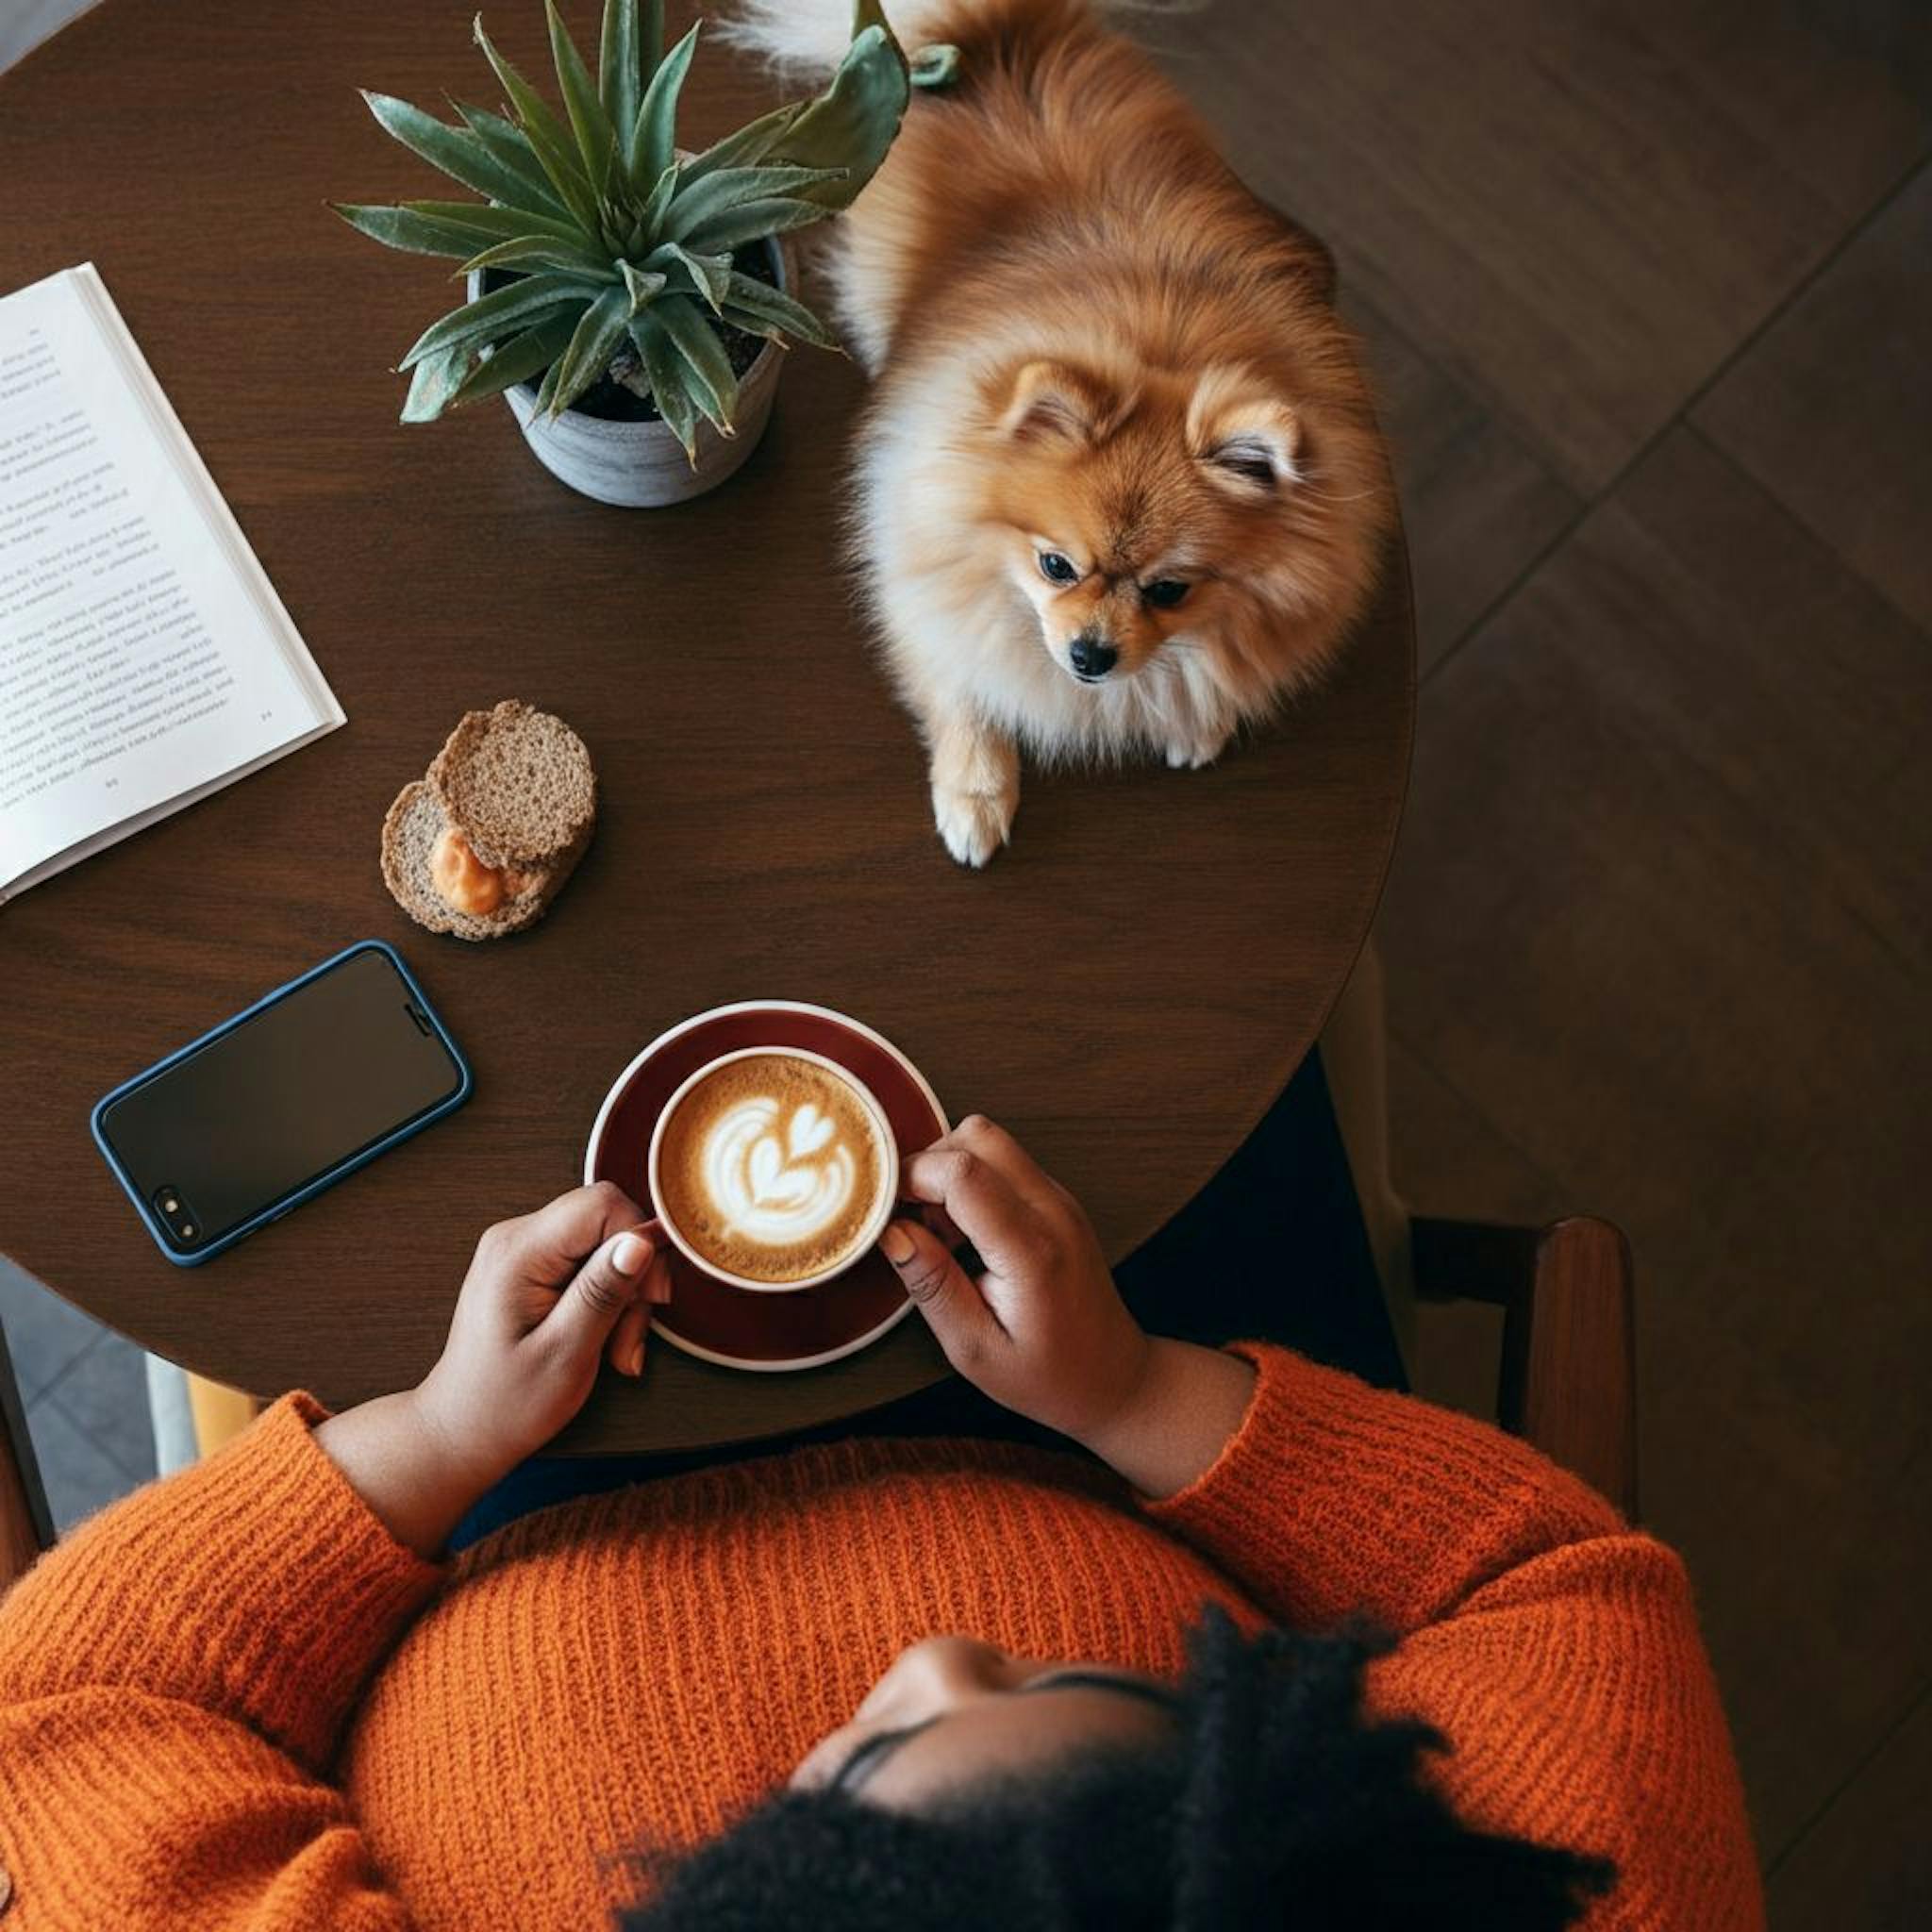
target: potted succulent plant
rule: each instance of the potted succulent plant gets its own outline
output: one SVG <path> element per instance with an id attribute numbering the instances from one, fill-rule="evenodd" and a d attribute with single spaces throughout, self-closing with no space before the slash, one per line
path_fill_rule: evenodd
<path id="1" fill-rule="evenodd" d="M 564 107 L 559 114 L 492 45 L 478 16 L 474 33 L 507 98 L 503 113 L 458 103 L 455 125 L 387 94 L 363 95 L 378 123 L 405 146 L 485 199 L 330 206 L 355 228 L 396 250 L 458 258 L 471 299 L 426 328 L 399 364 L 412 377 L 401 420 L 424 423 L 478 398 L 504 394 L 539 459 L 571 486 L 603 501 L 636 506 L 670 503 L 714 487 L 742 463 L 763 430 L 787 341 L 837 347 L 827 329 L 792 295 L 782 236 L 846 208 L 877 169 L 896 134 L 908 93 L 907 62 L 875 0 L 855 0 L 852 44 L 824 93 L 771 111 L 693 156 L 677 148 L 675 109 L 700 29 L 662 51 L 662 0 L 606 0 L 594 81 L 552 0 L 546 0 L 551 48 Z"/>

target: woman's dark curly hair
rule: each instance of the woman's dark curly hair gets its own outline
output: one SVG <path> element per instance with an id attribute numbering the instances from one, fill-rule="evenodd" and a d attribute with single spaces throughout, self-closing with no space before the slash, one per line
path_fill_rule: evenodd
<path id="1" fill-rule="evenodd" d="M 1224 1612 L 1210 1607 L 1190 1637 L 1190 1660 L 1174 1740 L 1153 1750 L 1097 1749 L 1029 1774 L 979 1783 L 916 1817 L 835 1792 L 780 1792 L 684 1859 L 645 1852 L 658 1895 L 621 1917 L 622 1932 L 759 1932 L 793 1926 L 834 1932 L 1224 1932 L 1236 1928 L 1349 1928 L 1350 1932 L 1480 1925 L 1488 1932 L 1541 1932 L 1568 1925 L 1615 1877 L 1605 1861 L 1465 1827 L 1418 1778 L 1421 1752 L 1447 1748 L 1440 1735 L 1419 1722 L 1369 1723 L 1361 1707 L 1364 1664 L 1389 1642 L 1360 1630 L 1316 1638 L 1275 1629 L 1245 1641 Z"/>

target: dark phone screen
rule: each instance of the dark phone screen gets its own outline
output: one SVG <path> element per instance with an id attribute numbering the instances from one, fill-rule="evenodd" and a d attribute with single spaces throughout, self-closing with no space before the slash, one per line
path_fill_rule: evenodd
<path id="1" fill-rule="evenodd" d="M 454 1096 L 462 1084 L 461 1068 L 427 1020 L 412 1016 L 413 996 L 388 955 L 365 950 L 288 993 L 105 1109 L 101 1130 L 142 1198 L 154 1205 L 160 1190 L 170 1191 L 180 1208 L 156 1213 L 177 1251 L 197 1251 Z"/>

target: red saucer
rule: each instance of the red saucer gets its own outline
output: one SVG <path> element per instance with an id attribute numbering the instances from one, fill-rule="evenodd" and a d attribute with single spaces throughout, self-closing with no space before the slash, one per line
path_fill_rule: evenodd
<path id="1" fill-rule="evenodd" d="M 585 1160 L 585 1180 L 611 1179 L 641 1203 L 647 1202 L 646 1156 L 657 1117 L 678 1086 L 696 1069 L 724 1055 L 748 1046 L 795 1047 L 818 1053 L 847 1068 L 872 1091 L 884 1110 L 903 1155 L 922 1149 L 947 1131 L 948 1122 L 930 1086 L 899 1050 L 878 1033 L 825 1008 L 766 1000 L 722 1007 L 693 1017 L 664 1032 L 637 1057 L 613 1084 L 593 1124 Z M 857 1352 L 883 1335 L 911 1309 L 895 1274 L 874 1248 L 835 1280 L 815 1289 L 773 1294 L 733 1288 L 710 1278 L 674 1248 L 671 1256 L 674 1299 L 653 1312 L 653 1332 L 693 1356 L 723 1365 L 771 1373 L 813 1367 Z"/>

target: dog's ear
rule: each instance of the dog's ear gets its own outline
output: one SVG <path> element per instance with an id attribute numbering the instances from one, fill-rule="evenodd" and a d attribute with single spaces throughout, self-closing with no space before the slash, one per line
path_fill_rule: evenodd
<path id="1" fill-rule="evenodd" d="M 1293 408 L 1252 371 L 1237 367 L 1224 366 L 1208 369 L 1198 379 L 1187 418 L 1188 448 L 1214 482 L 1238 495 L 1257 501 L 1274 493 L 1284 482 L 1294 480 L 1302 434 Z"/>
<path id="2" fill-rule="evenodd" d="M 1081 443 L 1097 443 L 1110 434 L 1130 410 L 1134 397 L 1093 371 L 1056 360 L 1032 360 L 1019 366 L 1008 379 L 998 419 L 1000 431 L 1011 439 L 1054 439 Z"/>

